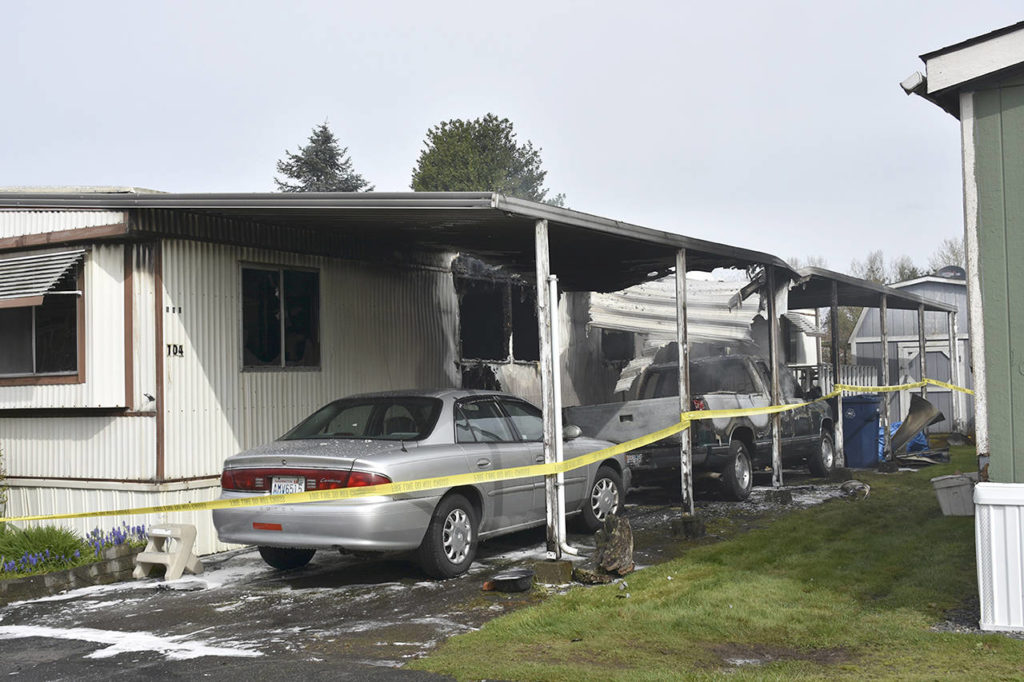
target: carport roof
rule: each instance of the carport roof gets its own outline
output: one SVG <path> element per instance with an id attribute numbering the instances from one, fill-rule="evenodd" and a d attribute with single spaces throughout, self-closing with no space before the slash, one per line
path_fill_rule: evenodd
<path id="1" fill-rule="evenodd" d="M 898 289 L 824 269 L 815 267 L 799 269 L 800 276 L 789 291 L 789 309 L 798 309 L 825 308 L 831 306 L 832 282 L 837 284 L 839 305 L 875 308 L 879 307 L 881 294 L 887 295 L 887 308 L 892 309 L 918 310 L 923 304 L 925 311 L 950 312 L 957 312 L 956 306 L 926 298 L 903 289 Z"/>
<path id="2" fill-rule="evenodd" d="M 787 278 L 796 274 L 785 262 L 773 255 L 644 227 L 567 209 L 486 192 L 327 193 L 237 193 L 199 194 L 108 192 L 48 193 L 12 192 L 0 194 L 0 207 L 19 209 L 101 209 L 112 210 L 157 209 L 341 233 L 389 249 L 401 244 L 433 251 L 461 251 L 530 276 L 534 275 L 535 220 L 548 220 L 551 269 L 560 278 L 564 290 L 614 291 L 667 274 L 674 269 L 676 250 L 686 248 L 688 270 L 769 265 L 779 267 Z"/>

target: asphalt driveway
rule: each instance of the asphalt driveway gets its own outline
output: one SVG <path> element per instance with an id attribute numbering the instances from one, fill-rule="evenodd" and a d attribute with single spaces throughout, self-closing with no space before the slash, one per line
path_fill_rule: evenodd
<path id="1" fill-rule="evenodd" d="M 482 592 L 483 581 L 505 568 L 528 565 L 545 557 L 542 527 L 482 543 L 477 562 L 467 574 L 448 581 L 430 581 L 412 564 L 398 558 L 370 559 L 320 551 L 308 567 L 283 573 L 267 567 L 253 549 L 204 557 L 205 573 L 168 582 L 152 579 L 82 589 L 47 598 L 10 604 L 0 609 L 0 674 L 11 680 L 99 680 L 153 676 L 175 679 L 214 676 L 223 679 L 440 679 L 433 675 L 399 669 L 407 660 L 424 655 L 450 636 L 474 629 L 500 614 L 536 602 L 566 587 L 539 588 L 523 593 Z M 669 494 L 653 489 L 631 492 L 625 512 L 634 529 L 636 562 L 641 567 L 685 552 L 686 543 L 671 533 L 671 521 L 680 513 Z M 708 520 L 723 515 L 753 523 L 786 509 L 764 501 L 764 489 L 757 489 L 746 503 L 700 500 L 698 513 Z M 797 507 L 813 504 L 838 494 L 835 483 L 793 488 Z M 586 552 L 594 547 L 592 535 L 570 535 L 570 543 Z"/>

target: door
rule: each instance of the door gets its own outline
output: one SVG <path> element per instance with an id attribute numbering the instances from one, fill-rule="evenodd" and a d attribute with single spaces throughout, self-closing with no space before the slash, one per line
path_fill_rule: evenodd
<path id="1" fill-rule="evenodd" d="M 543 444 L 543 416 L 541 410 L 530 404 L 520 400 L 506 398 L 499 401 L 508 414 L 520 439 L 530 443 L 535 463 L 544 463 Z M 576 510 L 582 503 L 588 478 L 588 466 L 567 472 L 564 476 L 566 510 Z M 546 498 L 545 477 L 540 476 L 529 479 L 533 482 L 534 492 L 534 504 L 540 516 L 545 516 Z M 564 444 L 563 454 L 566 460 L 587 453 L 580 447 L 570 442 Z"/>
<path id="2" fill-rule="evenodd" d="M 492 471 L 535 464 L 538 447 L 535 443 L 523 442 L 494 398 L 469 398 L 456 405 L 456 440 L 465 453 L 471 471 Z M 543 507 L 537 513 L 534 496 L 534 480 L 528 478 L 502 481 L 486 482 L 480 485 L 485 497 L 485 512 L 481 521 L 481 532 L 514 526 L 534 521 L 545 516 Z"/>

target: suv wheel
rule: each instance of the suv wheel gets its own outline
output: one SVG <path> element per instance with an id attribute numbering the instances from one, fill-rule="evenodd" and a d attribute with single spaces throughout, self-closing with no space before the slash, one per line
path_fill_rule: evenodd
<path id="1" fill-rule="evenodd" d="M 741 501 L 748 498 L 752 488 L 753 476 L 750 458 L 746 445 L 741 441 L 735 440 L 731 442 L 728 462 L 722 472 L 720 480 L 722 495 L 730 500 Z"/>
<path id="2" fill-rule="evenodd" d="M 835 465 L 835 454 L 834 445 L 831 436 L 823 431 L 817 449 L 808 459 L 808 467 L 811 473 L 816 476 L 823 477 L 827 476 L 829 472 Z"/>

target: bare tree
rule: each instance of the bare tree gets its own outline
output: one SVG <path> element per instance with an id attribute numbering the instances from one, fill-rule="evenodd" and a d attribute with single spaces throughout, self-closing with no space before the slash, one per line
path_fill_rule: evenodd
<path id="1" fill-rule="evenodd" d="M 806 267 L 828 268 L 827 260 L 822 255 L 810 255 L 805 257 L 795 256 L 787 259 L 787 263 L 794 269 L 798 269 Z"/>
<path id="2" fill-rule="evenodd" d="M 941 242 L 934 253 L 929 258 L 928 265 L 930 272 L 935 272 L 947 266 L 966 267 L 965 251 L 963 237 L 959 238 L 947 238 Z"/>
<path id="3" fill-rule="evenodd" d="M 863 262 L 855 259 L 851 262 L 850 271 L 855 277 L 883 284 L 888 280 L 888 274 L 883 253 L 880 249 L 869 253 Z"/>

